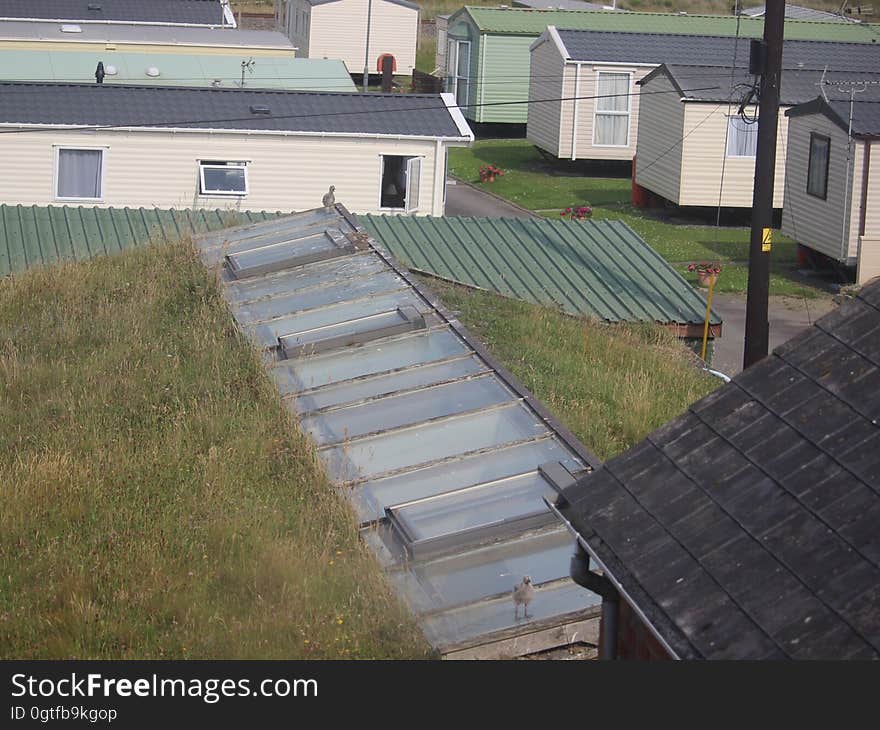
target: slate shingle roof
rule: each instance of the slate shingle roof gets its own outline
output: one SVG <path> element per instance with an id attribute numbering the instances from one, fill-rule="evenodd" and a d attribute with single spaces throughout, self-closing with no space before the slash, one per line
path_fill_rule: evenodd
<path id="1" fill-rule="evenodd" d="M 0 17 L 81 21 L 99 21 L 173 23 L 186 23 L 210 25 L 223 25 L 223 9 L 219 0 L 14 0 L 4 0 L 0 6 Z M 89 6 L 96 6 L 101 9 L 90 9 Z"/>
<path id="2" fill-rule="evenodd" d="M 682 658 L 880 658 L 880 284 L 878 280 L 832 313 L 638 444 L 564 491 L 560 510 L 668 645 Z"/>
<path id="3" fill-rule="evenodd" d="M 602 61 L 628 63 L 722 66 L 731 66 L 736 49 L 736 65 L 748 69 L 750 39 L 721 36 L 699 36 L 663 33 L 617 32 L 566 29 L 562 26 L 557 31 L 570 58 L 577 61 Z M 787 40 L 784 45 L 783 66 L 790 69 L 841 70 L 876 72 L 880 67 L 880 44 Z"/>
<path id="4" fill-rule="evenodd" d="M 746 68 L 738 68 L 731 75 L 731 67 L 696 65 L 663 64 L 636 83 L 643 86 L 658 74 L 666 74 L 683 97 L 688 100 L 718 103 L 730 100 L 738 101 L 755 81 Z M 806 70 L 784 69 L 781 75 L 780 104 L 787 106 L 801 104 L 814 99 L 819 94 L 823 75 L 823 70 Z M 844 71 L 829 71 L 824 74 L 825 92 L 830 99 L 848 99 L 850 94 L 839 91 L 837 84 L 854 80 L 868 80 L 873 84 L 880 83 L 880 73 Z"/>
<path id="5" fill-rule="evenodd" d="M 464 138 L 440 95 L 365 94 L 321 92 L 294 92 L 270 90 L 47 83 L 0 83 L 0 123 L 124 127 L 169 127 L 204 129 L 227 129 L 338 133 L 355 133 Z M 272 112 L 268 115 L 251 113 L 251 106 L 266 106 Z"/>
<path id="6" fill-rule="evenodd" d="M 860 88 L 853 101 L 852 108 L 852 136 L 860 138 L 875 138 L 880 137 L 880 86 L 869 86 Z M 794 117 L 814 113 L 820 113 L 827 116 L 846 132 L 850 131 L 850 102 L 839 93 L 835 96 L 829 98 L 827 103 L 820 97 L 786 111 L 786 115 Z"/>

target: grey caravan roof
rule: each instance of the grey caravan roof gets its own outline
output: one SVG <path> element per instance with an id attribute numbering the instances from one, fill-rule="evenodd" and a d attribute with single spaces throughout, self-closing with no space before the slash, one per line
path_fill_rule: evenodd
<path id="1" fill-rule="evenodd" d="M 437 94 L 372 94 L 276 90 L 272 89 L 183 87 L 112 84 L 95 84 L 0 82 L 0 124 L 28 126 L 33 125 L 121 128 L 199 129 L 340 134 L 362 134 L 428 137 L 472 142 L 472 134 L 448 96 Z"/>
<path id="2" fill-rule="evenodd" d="M 215 25 L 226 25 L 224 5 L 218 0 L 3 0 L 0 4 L 0 19 L 12 18 L 45 21 L 60 20 L 74 22 L 137 23 Z"/>
<path id="3" fill-rule="evenodd" d="M 0 21 L 0 40 L 77 42 L 88 43 L 123 43 L 177 45 L 211 45 L 235 48 L 267 48 L 293 51 L 294 47 L 289 38 L 280 32 L 200 26 L 93 24 L 74 25 L 58 23 L 36 23 L 20 20 Z"/>
<path id="4" fill-rule="evenodd" d="M 407 0 L 383 0 L 387 2 L 418 11 L 420 8 L 418 5 Z M 344 0 L 306 0 L 306 2 L 313 6 L 321 5 L 339 2 Z"/>
<path id="5" fill-rule="evenodd" d="M 657 75 L 664 74 L 670 79 L 683 100 L 700 102 L 725 103 L 731 100 L 737 104 L 755 80 L 746 69 L 738 69 L 732 74 L 728 67 L 669 65 L 663 64 L 636 83 L 644 85 Z M 880 73 L 832 71 L 823 74 L 822 70 L 802 70 L 784 69 L 781 76 L 780 104 L 787 106 L 797 105 L 814 99 L 823 87 L 829 99 L 849 98 L 848 91 L 845 95 L 837 86 L 849 82 L 855 78 L 875 84 L 880 82 Z"/>
<path id="6" fill-rule="evenodd" d="M 652 33 L 577 30 L 557 28 L 557 33 L 569 60 L 592 62 L 689 65 L 717 66 L 730 68 L 736 51 L 736 67 L 748 68 L 750 45 L 748 39 L 729 37 Z M 839 42 L 785 40 L 783 56 L 783 68 L 797 70 L 815 70 L 875 72 L 880 68 L 880 45 Z"/>
<path id="7" fill-rule="evenodd" d="M 833 94 L 829 94 L 827 102 L 821 96 L 785 111 L 786 116 L 793 117 L 817 113 L 825 115 L 845 132 L 851 132 L 853 137 L 865 139 L 874 139 L 880 137 L 880 85 L 855 86 L 858 92 L 854 97 L 851 104 L 847 93 L 848 89 L 835 89 Z"/>
<path id="8" fill-rule="evenodd" d="M 593 616 L 598 599 L 569 580 L 570 537 L 542 501 L 598 462 L 505 370 L 368 235 L 341 205 L 203 236 L 195 241 L 205 265 L 219 268 L 223 293 L 240 328 L 257 346 L 285 404 L 314 443 L 327 474 L 351 502 L 362 528 L 363 538 L 379 559 L 395 588 L 419 618 L 426 637 L 442 654 Z M 537 587 L 531 621 L 515 620 L 510 592 L 526 573 Z"/>

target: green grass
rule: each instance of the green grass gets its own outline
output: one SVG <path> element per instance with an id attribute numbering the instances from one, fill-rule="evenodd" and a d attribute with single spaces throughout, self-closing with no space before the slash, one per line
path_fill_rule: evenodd
<path id="1" fill-rule="evenodd" d="M 448 308 L 456 312 L 464 324 L 477 334 L 506 367 L 519 377 L 582 442 L 601 459 L 608 459 L 641 440 L 645 435 L 684 411 L 686 407 L 719 386 L 721 382 L 698 369 L 696 356 L 662 328 L 653 326 L 605 325 L 563 315 L 551 309 L 428 278 L 428 283 Z"/>
<path id="2" fill-rule="evenodd" d="M 433 73 L 436 68 L 436 56 L 437 40 L 435 36 L 430 36 L 420 35 L 416 59 L 416 68 L 426 73 Z"/>
<path id="3" fill-rule="evenodd" d="M 309 443 L 297 432 L 253 352 L 237 332 L 213 282 L 187 245 L 139 248 L 117 256 L 35 270 L 0 282 L 0 658 L 309 658 L 426 656 L 427 648 L 407 612 L 393 598 L 377 566 L 362 545 L 350 509 L 325 480 Z"/>
<path id="4" fill-rule="evenodd" d="M 705 260 L 720 262 L 724 268 L 717 285 L 718 292 L 742 293 L 746 291 L 749 229 L 742 227 L 673 224 L 634 208 L 629 203 L 631 182 L 628 177 L 595 176 L 563 163 L 547 161 L 526 139 L 477 141 L 471 148 L 452 148 L 449 153 L 449 171 L 455 176 L 492 192 L 546 217 L 555 217 L 567 206 L 591 205 L 596 219 L 610 218 L 623 220 L 663 257 L 672 264 L 693 284 L 697 277 L 686 271 L 686 263 Z M 812 298 L 824 295 L 822 291 L 796 276 L 796 243 L 775 231 L 772 254 L 770 294 Z M 480 183 L 478 170 L 484 164 L 494 164 L 505 170 L 505 174 L 493 183 Z"/>

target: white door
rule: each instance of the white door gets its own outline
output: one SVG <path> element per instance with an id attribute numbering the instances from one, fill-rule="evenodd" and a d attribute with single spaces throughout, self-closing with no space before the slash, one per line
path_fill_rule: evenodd
<path id="1" fill-rule="evenodd" d="M 405 204 L 407 212 L 416 212 L 419 208 L 420 195 L 421 167 L 422 157 L 414 157 L 407 160 L 407 181 L 406 202 Z"/>

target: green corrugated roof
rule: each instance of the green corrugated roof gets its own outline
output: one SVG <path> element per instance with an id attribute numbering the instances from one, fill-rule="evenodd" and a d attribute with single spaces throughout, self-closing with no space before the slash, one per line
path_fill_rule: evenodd
<path id="1" fill-rule="evenodd" d="M 63 261 L 80 261 L 100 255 L 115 253 L 145 243 L 175 241 L 182 236 L 265 220 L 277 216 L 275 212 L 248 212 L 242 213 L 218 210 L 168 210 L 137 208 L 58 207 L 18 206 L 0 205 L 0 277 L 42 265 L 49 265 Z"/>
<path id="2" fill-rule="evenodd" d="M 4 81 L 23 81 L 94 82 L 97 63 L 102 60 L 107 71 L 112 65 L 118 73 L 105 75 L 104 84 L 116 83 L 185 86 L 219 86 L 227 88 L 240 87 L 242 71 L 241 62 L 249 60 L 246 52 L 239 56 L 206 54 L 136 53 L 121 51 L 90 51 L 0 50 L 0 65 Z M 291 53 L 275 56 L 257 56 L 244 75 L 246 87 L 297 90 L 332 91 L 355 91 L 356 87 L 341 60 L 296 58 Z M 159 76 L 149 76 L 146 72 L 151 66 L 159 70 Z"/>
<path id="3" fill-rule="evenodd" d="M 569 314 L 597 318 L 605 321 L 658 322 L 664 324 L 703 324 L 707 304 L 698 292 L 623 221 L 608 220 L 583 222 L 529 218 L 509 218 L 423 217 L 359 215 L 368 231 L 408 267 L 452 281 L 535 303 L 559 307 Z M 713 312 L 712 323 L 720 323 L 720 318 Z"/>
<path id="4" fill-rule="evenodd" d="M 736 16 L 689 15 L 609 11 L 581 11 L 543 10 L 514 8 L 506 9 L 468 6 L 464 10 L 469 13 L 480 30 L 486 32 L 539 36 L 549 25 L 567 29 L 667 33 L 736 36 L 737 20 Z M 880 42 L 880 28 L 864 23 L 831 23 L 816 21 L 785 20 L 785 38 L 793 40 L 815 40 L 868 43 Z M 744 37 L 761 37 L 763 33 L 763 18 L 740 18 L 740 34 Z"/>

